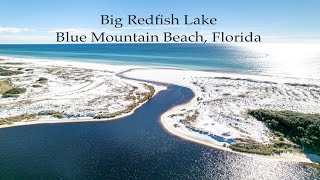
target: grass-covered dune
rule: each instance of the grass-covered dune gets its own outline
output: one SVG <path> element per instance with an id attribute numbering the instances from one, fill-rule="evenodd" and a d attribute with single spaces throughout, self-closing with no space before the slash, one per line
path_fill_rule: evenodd
<path id="1" fill-rule="evenodd" d="M 126 113 L 129 113 L 137 107 L 142 103 L 143 103 L 151 99 L 155 93 L 155 88 L 153 86 L 146 84 L 143 85 L 150 91 L 146 93 L 142 93 L 142 96 L 139 96 L 137 102 L 133 102 L 132 104 L 128 105 L 126 109 L 112 113 L 104 114 L 100 114 L 95 116 L 94 119 L 104 119 L 113 118 L 117 116 L 119 116 Z"/>
<path id="2" fill-rule="evenodd" d="M 24 88 L 16 87 L 14 88 L 13 88 L 9 90 L 4 93 L 3 93 L 2 97 L 4 98 L 13 97 L 18 97 L 20 93 L 21 94 L 26 92 L 26 89 Z"/>
<path id="3" fill-rule="evenodd" d="M 36 114 L 24 114 L 16 116 L 5 118 L 0 118 L 0 125 L 11 124 L 15 122 L 17 122 L 25 120 L 31 119 L 36 117 Z"/>
<path id="4" fill-rule="evenodd" d="M 269 144 L 251 143 L 237 143 L 230 145 L 230 148 L 235 151 L 243 152 L 248 153 L 263 155 L 271 155 L 284 153 L 288 152 L 292 152 L 296 151 L 296 149 L 295 145 L 289 143 L 277 141 L 273 144 Z"/>
<path id="5" fill-rule="evenodd" d="M 289 111 L 280 111 L 266 110 L 260 109 L 258 110 L 250 110 L 248 113 L 257 119 L 257 120 L 262 121 L 272 130 L 281 132 L 286 138 L 297 144 L 301 146 L 301 147 L 305 152 L 320 155 L 320 114 L 307 114 Z"/>
<path id="6" fill-rule="evenodd" d="M 2 68 L 1 66 L 0 68 L 0 76 L 9 76 L 21 74 L 23 73 L 19 71 L 14 71 Z"/>
<path id="7" fill-rule="evenodd" d="M 11 82 L 4 80 L 0 80 L 0 94 L 1 94 L 7 91 L 13 87 L 11 86 L 13 86 Z"/>

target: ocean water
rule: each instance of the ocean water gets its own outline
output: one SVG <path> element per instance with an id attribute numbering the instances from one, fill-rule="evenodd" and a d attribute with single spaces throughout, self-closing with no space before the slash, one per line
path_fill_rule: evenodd
<path id="1" fill-rule="evenodd" d="M 7 56 L 26 57 L 52 59 L 69 60 L 115 64 L 130 64 L 163 67 L 170 67 L 199 70 L 218 71 L 264 75 L 271 76 L 320 79 L 320 46 L 316 44 L 307 45 L 301 44 L 262 44 L 237 46 L 233 45 L 211 44 L 52 44 L 50 45 L 0 45 L 0 55 Z"/>

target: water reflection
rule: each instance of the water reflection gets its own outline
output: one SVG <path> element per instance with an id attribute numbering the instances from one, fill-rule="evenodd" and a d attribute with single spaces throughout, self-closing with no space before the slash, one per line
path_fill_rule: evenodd
<path id="1" fill-rule="evenodd" d="M 238 47 L 248 53 L 258 57 L 248 63 L 252 63 L 254 68 L 253 70 L 260 74 L 265 75 L 284 77 L 307 78 L 320 79 L 320 46 L 317 44 L 261 44 L 256 46 L 248 45 Z"/>

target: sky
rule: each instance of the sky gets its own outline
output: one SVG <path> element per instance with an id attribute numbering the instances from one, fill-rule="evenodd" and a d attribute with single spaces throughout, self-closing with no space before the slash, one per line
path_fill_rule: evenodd
<path id="1" fill-rule="evenodd" d="M 78 34 L 85 34 L 92 31 L 100 31 L 104 32 L 126 34 L 134 32 L 137 33 L 160 33 L 164 31 L 171 31 L 175 33 L 183 33 L 187 34 L 196 31 L 207 33 L 215 31 L 222 31 L 237 34 L 241 32 L 253 32 L 261 35 L 266 42 L 320 42 L 320 1 L 316 0 L 269 0 L 265 1 L 249 0 L 165 0 L 158 1 L 144 0 L 32 0 L 0 0 L 0 44 L 11 43 L 56 43 L 56 31 L 69 31 Z M 192 17 L 198 17 L 203 14 L 209 17 L 218 19 L 217 25 L 212 26 L 125 26 L 119 29 L 106 25 L 101 25 L 101 15 L 112 15 L 119 17 L 126 18 L 128 14 L 134 14 L 140 17 L 148 18 L 151 14 L 156 15 L 161 14 L 165 16 L 172 14 L 178 17 L 185 15 Z"/>

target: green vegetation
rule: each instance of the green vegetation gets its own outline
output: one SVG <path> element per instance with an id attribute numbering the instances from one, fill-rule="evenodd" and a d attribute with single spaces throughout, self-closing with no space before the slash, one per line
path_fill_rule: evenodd
<path id="1" fill-rule="evenodd" d="M 229 146 L 231 149 L 236 151 L 250 153 L 264 155 L 269 155 L 280 154 L 286 152 L 290 152 L 294 151 L 296 147 L 294 145 L 282 142 L 277 142 L 273 144 L 269 144 L 251 143 L 236 143 Z"/>
<path id="2" fill-rule="evenodd" d="M 273 133 L 277 136 L 279 137 L 283 137 L 283 134 L 282 133 L 278 131 L 274 131 Z"/>
<path id="3" fill-rule="evenodd" d="M 260 121 L 262 121 L 271 129 L 278 132 L 274 134 L 280 135 L 280 133 L 288 139 L 297 144 L 301 146 L 302 149 L 306 152 L 315 154 L 320 155 L 320 114 L 306 114 L 288 111 L 280 111 L 264 110 L 260 109 L 258 110 L 250 110 L 248 113 Z"/>
<path id="4" fill-rule="evenodd" d="M 244 98 L 248 96 L 244 94 L 240 94 L 241 95 L 237 95 L 239 96 L 237 97 Z"/>
<path id="5" fill-rule="evenodd" d="M 10 117 L 4 118 L 0 118 L 0 125 L 11 124 L 15 122 L 17 122 L 25 120 L 31 119 L 36 117 L 36 114 L 22 114 L 22 115 Z"/>
<path id="6" fill-rule="evenodd" d="M 62 113 L 56 112 L 52 114 L 52 117 L 60 119 L 65 117 L 64 116 Z"/>
<path id="7" fill-rule="evenodd" d="M 14 71 L 6 69 L 0 68 L 0 76 L 9 76 L 21 74 L 23 73 L 19 71 Z"/>
<path id="8" fill-rule="evenodd" d="M 37 114 L 39 116 L 51 116 L 55 118 L 60 118 L 58 119 L 64 118 L 64 115 L 62 113 L 51 110 L 47 111 L 42 111 Z"/>
<path id="9" fill-rule="evenodd" d="M 7 91 L 12 88 L 12 83 L 8 81 L 0 81 L 0 94 L 1 94 Z"/>
<path id="10" fill-rule="evenodd" d="M 277 131 L 272 132 L 274 133 L 274 135 L 278 136 L 280 141 L 285 141 L 285 140 L 284 136 L 281 132 Z"/>
<path id="11" fill-rule="evenodd" d="M 32 87 L 34 88 L 38 88 L 43 87 L 41 85 L 37 84 L 33 84 Z"/>
<path id="12" fill-rule="evenodd" d="M 37 81 L 40 83 L 45 83 L 49 80 L 48 79 L 44 77 L 40 77 Z"/>
<path id="13" fill-rule="evenodd" d="M 94 119 L 106 119 L 111 118 L 127 113 L 129 113 L 137 107 L 142 103 L 146 101 L 147 101 L 152 98 L 155 93 L 155 90 L 153 86 L 146 84 L 143 85 L 149 90 L 149 92 L 143 93 L 141 93 L 141 95 L 137 102 L 133 102 L 132 104 L 128 105 L 126 109 L 112 113 L 104 114 L 100 114 L 95 116 Z"/>
<path id="14" fill-rule="evenodd" d="M 320 164 L 312 163 L 303 163 L 314 168 L 319 169 L 320 169 Z"/>
<path id="15" fill-rule="evenodd" d="M 292 83 L 284 83 L 287 85 L 293 86 L 297 86 L 300 87 L 298 86 L 303 87 L 312 87 L 319 88 L 319 86 L 317 85 L 310 84 L 306 84 Z"/>
<path id="16" fill-rule="evenodd" d="M 19 97 L 19 94 L 25 93 L 26 91 L 26 89 L 24 88 L 17 87 L 13 88 L 3 93 L 2 97 L 4 98 L 13 97 Z"/>
<path id="17" fill-rule="evenodd" d="M 20 62 L 6 62 L 1 64 L 12 65 L 22 65 L 26 63 Z"/>
<path id="18" fill-rule="evenodd" d="M 182 123 L 188 126 L 191 126 L 196 120 L 199 115 L 199 113 L 196 109 L 192 115 L 188 115 L 185 119 L 179 121 Z"/>
<path id="19" fill-rule="evenodd" d="M 19 95 L 15 94 L 11 94 L 5 93 L 1 96 L 4 98 L 12 98 L 10 97 L 15 98 L 19 97 Z"/>

